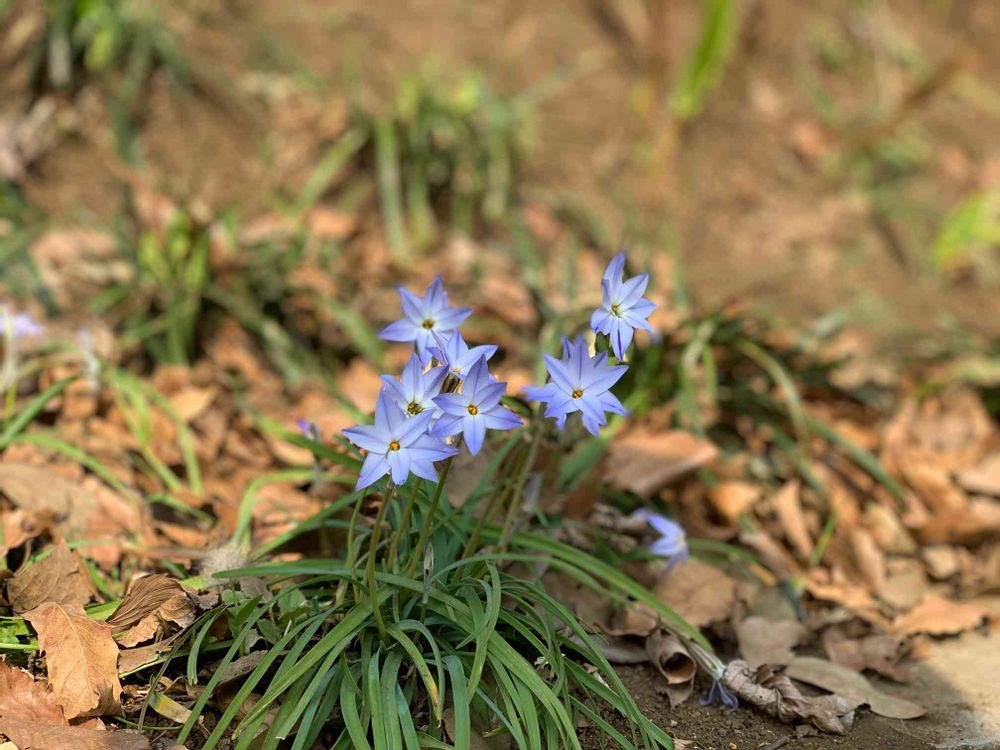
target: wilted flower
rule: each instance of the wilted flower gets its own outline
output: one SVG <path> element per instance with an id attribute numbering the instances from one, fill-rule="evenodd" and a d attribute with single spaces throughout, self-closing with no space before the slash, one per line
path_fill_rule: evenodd
<path id="1" fill-rule="evenodd" d="M 521 419 L 509 409 L 499 403 L 506 389 L 506 383 L 491 381 L 485 360 L 481 359 L 468 371 L 460 393 L 446 393 L 435 398 L 435 402 L 445 413 L 434 426 L 432 434 L 442 437 L 452 436 L 461 432 L 473 456 L 481 449 L 487 429 L 508 430 L 521 426 Z"/>
<path id="2" fill-rule="evenodd" d="M 625 365 L 608 365 L 606 352 L 590 357 L 586 344 L 581 337 L 574 342 L 564 339 L 562 360 L 546 355 L 545 359 L 551 379 L 549 383 L 541 387 L 530 386 L 524 389 L 529 398 L 547 403 L 545 417 L 556 417 L 558 429 L 563 429 L 567 416 L 574 412 L 581 412 L 584 425 L 588 431 L 596 436 L 601 426 L 606 424 L 605 412 L 625 414 L 626 410 L 617 397 L 608 391 L 620 379 L 627 369 Z"/>
<path id="3" fill-rule="evenodd" d="M 344 434 L 354 443 L 368 452 L 361 470 L 356 489 L 368 487 L 384 475 L 390 474 L 393 482 L 398 485 L 404 484 L 410 474 L 436 482 L 437 476 L 433 463 L 456 454 L 457 450 L 427 433 L 433 417 L 431 411 L 425 411 L 409 419 L 383 390 L 377 400 L 374 426 L 363 425 L 345 429 Z"/>
<path id="4" fill-rule="evenodd" d="M 712 685 L 708 694 L 699 699 L 700 705 L 708 705 L 716 703 L 720 703 L 731 710 L 736 710 L 739 706 L 739 702 L 736 696 L 717 679 L 713 679 Z"/>
<path id="5" fill-rule="evenodd" d="M 668 570 L 679 561 L 688 559 L 688 549 L 686 535 L 683 528 L 672 520 L 664 516 L 645 509 L 637 510 L 633 515 L 646 521 L 653 530 L 658 534 L 659 538 L 650 545 L 650 552 L 668 560 Z"/>
<path id="6" fill-rule="evenodd" d="M 446 365 L 449 373 L 463 380 L 471 367 L 481 360 L 488 361 L 496 352 L 498 347 L 494 345 L 478 345 L 470 348 L 458 330 L 449 335 L 435 334 L 436 344 L 429 347 L 430 352 L 438 360 Z"/>
<path id="7" fill-rule="evenodd" d="M 438 276 L 428 288 L 423 297 L 418 297 L 404 288 L 399 288 L 403 313 L 403 318 L 387 325 L 379 334 L 381 338 L 392 341 L 405 342 L 413 342 L 422 362 L 428 363 L 431 355 L 428 347 L 434 343 L 433 334 L 449 334 L 457 330 L 460 325 L 472 312 L 470 308 L 456 308 L 448 306 L 448 295 L 444 289 L 442 279 Z"/>
<path id="8" fill-rule="evenodd" d="M 409 416 L 416 416 L 430 409 L 436 419 L 442 413 L 432 400 L 439 394 L 447 372 L 444 367 L 436 367 L 425 372 L 418 355 L 413 354 L 403 369 L 401 381 L 388 375 L 381 375 L 385 393 Z"/>
<path id="9" fill-rule="evenodd" d="M 655 308 L 655 304 L 642 296 L 648 284 L 648 274 L 641 274 L 626 281 L 622 280 L 626 256 L 620 252 L 610 262 L 603 276 L 601 284 L 603 295 L 602 306 L 596 309 L 592 315 L 591 326 L 594 331 L 608 336 L 614 353 L 618 359 L 622 359 L 632 340 L 635 329 L 652 330 L 647 318 Z"/>
<path id="10" fill-rule="evenodd" d="M 6 306 L 0 306 L 0 336 L 11 335 L 14 340 L 43 335 L 45 328 L 39 323 L 28 313 L 17 313 L 11 314 Z"/>

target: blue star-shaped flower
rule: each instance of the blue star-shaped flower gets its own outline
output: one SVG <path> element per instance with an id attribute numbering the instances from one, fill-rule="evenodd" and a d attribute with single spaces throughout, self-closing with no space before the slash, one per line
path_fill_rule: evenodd
<path id="1" fill-rule="evenodd" d="M 590 357 L 585 341 L 580 337 L 574 342 L 563 339 L 563 357 L 560 361 L 546 354 L 545 359 L 551 381 L 542 387 L 529 386 L 524 390 L 530 399 L 547 403 L 545 417 L 556 417 L 558 429 L 563 429 L 567 416 L 577 411 L 581 412 L 584 425 L 591 434 L 598 435 L 600 427 L 607 423 L 605 412 L 625 414 L 626 410 L 619 400 L 609 390 L 622 376 L 628 368 L 624 365 L 608 365 L 606 352 Z"/>
<path id="2" fill-rule="evenodd" d="M 648 274 L 641 274 L 626 281 L 622 280 L 626 256 L 620 252 L 610 262 L 603 276 L 601 284 L 603 295 L 602 305 L 593 312 L 590 325 L 594 331 L 608 336 L 614 353 L 619 360 L 624 359 L 624 355 L 632 340 L 635 328 L 652 331 L 647 319 L 655 308 L 655 304 L 642 296 L 648 284 Z"/>
<path id="3" fill-rule="evenodd" d="M 487 361 L 497 352 L 497 345 L 478 345 L 470 348 L 458 330 L 448 335 L 434 334 L 436 344 L 429 347 L 431 354 L 439 361 L 446 365 L 449 373 L 460 379 L 464 379 L 470 368 L 479 360 Z"/>
<path id="4" fill-rule="evenodd" d="M 484 359 L 480 359 L 470 368 L 462 385 L 461 392 L 443 394 L 435 398 L 435 403 L 445 412 L 432 429 L 432 434 L 443 438 L 462 433 L 471 453 L 475 456 L 482 447 L 487 429 L 508 430 L 521 426 L 522 420 L 509 409 L 499 403 L 506 389 L 506 382 L 492 382 Z"/>
<path id="5" fill-rule="evenodd" d="M 646 521 L 653 530 L 659 535 L 658 539 L 651 544 L 650 551 L 657 556 L 665 558 L 668 562 L 667 566 L 668 570 L 681 560 L 687 560 L 689 555 L 685 531 L 679 524 L 664 516 L 645 509 L 640 509 L 633 515 Z"/>
<path id="6" fill-rule="evenodd" d="M 460 325 L 473 311 L 469 308 L 456 308 L 449 306 L 447 293 L 444 289 L 442 279 L 438 276 L 428 288 L 423 297 L 418 297 L 404 288 L 399 288 L 403 313 L 403 318 L 387 325 L 379 334 L 381 338 L 391 341 L 404 342 L 413 342 L 422 363 L 427 364 L 431 356 L 428 346 L 434 344 L 433 333 L 449 334 L 457 330 Z"/>
<path id="7" fill-rule="evenodd" d="M 442 413 L 433 400 L 440 392 L 447 372 L 444 367 L 436 367 L 425 372 L 418 356 L 413 354 L 403 369 L 401 381 L 388 375 L 381 375 L 384 390 L 393 401 L 409 416 L 416 416 L 427 410 L 431 410 L 435 419 Z"/>
<path id="8" fill-rule="evenodd" d="M 433 463 L 456 454 L 457 450 L 427 433 L 433 418 L 432 411 L 427 410 L 409 419 L 386 392 L 382 390 L 377 400 L 374 425 L 362 425 L 344 429 L 344 434 L 354 443 L 368 452 L 362 467 L 355 490 L 367 487 L 388 473 L 396 485 L 404 485 L 410 473 L 428 480 L 437 481 L 437 474 Z"/>

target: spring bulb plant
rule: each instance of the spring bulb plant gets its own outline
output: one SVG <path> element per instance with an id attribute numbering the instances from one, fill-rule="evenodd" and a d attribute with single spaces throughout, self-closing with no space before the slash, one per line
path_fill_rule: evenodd
<path id="1" fill-rule="evenodd" d="M 650 750 L 671 748 L 671 739 L 642 714 L 590 630 L 538 582 L 508 571 L 511 561 L 558 571 L 622 604 L 638 601 L 660 614 L 665 628 L 692 645 L 691 652 L 716 682 L 725 671 L 702 636 L 618 567 L 523 524 L 546 473 L 538 460 L 541 443 L 560 430 L 569 443 L 576 423 L 595 435 L 626 408 L 612 390 L 629 368 L 626 359 L 636 329 L 646 329 L 653 304 L 643 297 L 647 276 L 625 277 L 625 256 L 617 255 L 603 276 L 603 302 L 590 321 L 597 351 L 592 351 L 583 335 L 564 338 L 560 357 L 546 355 L 547 381 L 524 390 L 529 402 L 507 396 L 507 384 L 489 371 L 498 346 L 467 343 L 460 328 L 473 311 L 451 305 L 440 277 L 420 296 L 401 288 L 402 317 L 383 328 L 381 337 L 413 347 L 400 375 L 383 374 L 372 421 L 342 431 L 358 450 L 353 456 L 328 448 L 308 422 L 299 426 L 315 457 L 337 464 L 324 481 L 352 483 L 355 489 L 332 500 L 303 530 L 336 529 L 344 543 L 342 559 L 281 561 L 225 572 L 228 577 L 257 576 L 274 581 L 275 594 L 238 610 L 241 633 L 254 626 L 269 645 L 262 665 L 248 675 L 202 747 L 213 750 L 229 736 L 235 749 L 277 750 L 296 732 L 295 748 L 309 748 L 323 736 L 328 747 L 468 749 L 477 726 L 519 750 L 580 749 L 579 726 L 584 721 L 625 750 Z M 650 553 L 674 562 L 688 554 L 683 529 L 653 513 L 643 517 L 656 537 Z M 444 499 L 451 467 L 462 453 L 480 456 L 463 468 L 483 473 L 458 507 Z M 236 710 L 255 689 L 259 697 L 245 716 L 237 717 Z M 237 639 L 220 663 L 220 670 L 243 653 Z M 179 732 L 178 745 L 197 729 L 192 717 Z M 625 723 L 611 723 L 598 706 L 610 706 Z M 257 560 L 271 548 L 256 549 Z"/>

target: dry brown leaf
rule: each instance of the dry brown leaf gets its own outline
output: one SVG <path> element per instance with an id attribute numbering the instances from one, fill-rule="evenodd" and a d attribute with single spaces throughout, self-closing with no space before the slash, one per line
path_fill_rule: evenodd
<path id="1" fill-rule="evenodd" d="M 916 607 L 908 613 L 897 618 L 893 624 L 893 630 L 898 633 L 907 635 L 921 633 L 932 635 L 941 635 L 956 634 L 975 627 L 983 621 L 987 614 L 986 610 L 976 605 L 951 601 L 935 595 L 929 595 Z"/>
<path id="2" fill-rule="evenodd" d="M 54 520 L 51 513 L 44 511 L 33 511 L 20 508 L 0 512 L 0 525 L 2 525 L 2 539 L 0 539 L 0 555 L 6 555 L 10 550 L 18 548 L 25 542 L 46 532 Z"/>
<path id="3" fill-rule="evenodd" d="M 1000 451 L 988 456 L 975 467 L 959 472 L 958 481 L 963 488 L 971 492 L 1000 497 Z"/>
<path id="4" fill-rule="evenodd" d="M 14 742 L 20 750 L 150 750 L 149 740 L 141 734 L 124 730 L 101 730 L 72 726 L 57 726 L 4 717 L 0 721 L 0 731 Z"/>
<path id="5" fill-rule="evenodd" d="M 728 664 L 721 681 L 741 702 L 750 704 L 786 723 L 808 721 L 822 731 L 845 735 L 853 720 L 853 709 L 859 705 L 838 695 L 811 697 L 804 696 L 787 676 L 765 666 L 753 671 L 744 660 L 735 659 Z"/>
<path id="6" fill-rule="evenodd" d="M 117 671 L 118 647 L 111 635 L 111 628 L 105 623 L 89 619 L 82 611 L 72 612 L 56 603 L 47 603 L 23 615 L 38 634 L 39 649 L 46 657 L 49 683 L 67 719 L 118 713 L 121 709 L 120 698 L 122 690 Z"/>
<path id="7" fill-rule="evenodd" d="M 680 429 L 657 433 L 638 427 L 621 436 L 609 445 L 609 458 L 605 467 L 605 480 L 617 488 L 633 492 L 642 497 L 648 498 L 680 477 L 715 460 L 719 454 L 717 446 Z"/>
<path id="8" fill-rule="evenodd" d="M 908 650 L 907 639 L 899 635 L 877 633 L 858 638 L 853 638 L 847 635 L 841 626 L 833 626 L 824 631 L 821 639 L 824 651 L 831 661 L 857 671 L 871 669 L 892 679 L 903 682 L 911 680 L 912 676 L 908 670 L 899 663 Z"/>
<path id="9" fill-rule="evenodd" d="M 155 621 L 170 622 L 182 628 L 189 626 L 195 619 L 195 606 L 180 582 L 166 574 L 149 574 L 133 579 L 122 601 L 107 621 L 114 631 L 133 628 L 153 614 Z M 140 640 L 127 645 L 135 645 Z"/>
<path id="10" fill-rule="evenodd" d="M 856 671 L 829 661 L 813 657 L 796 657 L 786 669 L 786 674 L 790 677 L 837 694 L 852 702 L 867 704 L 873 712 L 885 717 L 899 719 L 913 719 L 924 715 L 927 711 L 923 707 L 909 701 L 888 695 L 878 690 L 862 675 Z"/>
<path id="11" fill-rule="evenodd" d="M 863 515 L 863 522 L 881 549 L 890 554 L 913 554 L 917 549 L 917 545 L 913 538 L 905 528 L 893 509 L 879 503 L 870 503 L 866 508 Z"/>
<path id="12" fill-rule="evenodd" d="M 50 513 L 63 528 L 70 530 L 82 530 L 86 528 L 87 520 L 97 501 L 76 482 L 54 473 L 46 468 L 24 464 L 6 463 L 0 466 L 0 492 L 7 496 L 16 506 L 25 509 Z"/>
<path id="13" fill-rule="evenodd" d="M 646 651 L 649 659 L 666 680 L 665 691 L 672 707 L 679 705 L 689 698 L 694 689 L 694 681 L 697 671 L 697 666 L 687 649 L 676 637 L 661 630 L 655 630 L 646 640 Z"/>
<path id="14" fill-rule="evenodd" d="M 42 682 L 37 682 L 27 673 L 10 665 L 4 656 L 0 661 L 0 717 L 4 717 L 45 724 L 68 725 L 61 708 L 53 695 Z"/>
<path id="15" fill-rule="evenodd" d="M 181 420 L 185 422 L 189 422 L 197 418 L 211 405 L 218 393 L 218 389 L 214 387 L 200 388 L 191 386 L 172 394 L 169 398 L 169 402 Z"/>
<path id="16" fill-rule="evenodd" d="M 955 548 L 944 545 L 934 545 L 924 547 L 919 551 L 931 577 L 937 580 L 947 579 L 957 574 L 960 570 L 960 558 Z"/>
<path id="17" fill-rule="evenodd" d="M 79 557 L 61 540 L 52 549 L 51 554 L 32 565 L 19 569 L 7 584 L 8 600 L 13 610 L 18 613 L 27 612 L 46 602 L 53 602 L 73 608 L 80 608 L 90 601 L 94 593 L 89 577 L 82 567 Z"/>
<path id="18" fill-rule="evenodd" d="M 753 669 L 765 664 L 782 665 L 789 663 L 794 657 L 794 647 L 802 641 L 807 634 L 806 627 L 794 620 L 776 620 L 762 616 L 751 616 L 736 625 L 735 630 L 741 656 Z"/>
<path id="19" fill-rule="evenodd" d="M 856 527 L 849 530 L 848 539 L 853 559 L 864 579 L 876 595 L 881 595 L 885 585 L 886 575 L 886 565 L 885 556 L 875 542 L 871 534 L 865 529 L 861 527 Z"/>
<path id="20" fill-rule="evenodd" d="M 887 561 L 887 572 L 885 584 L 881 592 L 882 599 L 897 611 L 908 611 L 917 605 L 924 597 L 928 589 L 928 581 L 922 564 L 916 558 L 892 558 Z"/>
<path id="21" fill-rule="evenodd" d="M 736 587 L 735 581 L 718 568 L 694 559 L 679 562 L 661 576 L 653 588 L 653 593 L 661 602 L 670 607 L 694 627 L 700 627 L 729 618 L 735 599 Z"/>
<path id="22" fill-rule="evenodd" d="M 798 554 L 800 560 L 805 561 L 809 560 L 814 546 L 802 508 L 800 497 L 800 484 L 798 480 L 793 480 L 786 483 L 774 496 L 771 501 L 786 537 L 791 543 Z"/>
<path id="23" fill-rule="evenodd" d="M 749 511 L 761 495 L 760 488 L 753 484 L 740 481 L 726 481 L 718 484 L 709 491 L 708 498 L 717 511 L 731 524 L 735 523 L 740 515 Z"/>

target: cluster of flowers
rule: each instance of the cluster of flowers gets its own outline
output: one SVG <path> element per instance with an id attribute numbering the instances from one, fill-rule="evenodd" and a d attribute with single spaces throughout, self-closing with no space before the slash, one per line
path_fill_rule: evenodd
<path id="1" fill-rule="evenodd" d="M 494 345 L 469 347 L 458 330 L 471 313 L 471 309 L 450 306 L 441 279 L 437 277 L 422 297 L 400 288 L 403 317 L 385 327 L 379 335 L 385 340 L 411 343 L 415 349 L 400 378 L 382 375 L 383 386 L 376 403 L 375 424 L 356 426 L 344 431 L 349 439 L 367 452 L 356 488 L 365 488 L 388 473 L 396 485 L 404 483 L 410 474 L 434 481 L 438 478 L 433 464 L 456 454 L 459 434 L 473 455 L 482 448 L 487 430 L 512 430 L 522 425 L 520 417 L 500 403 L 507 386 L 489 373 L 487 363 L 498 350 Z M 628 368 L 623 364 L 611 364 L 606 351 L 591 356 L 582 336 L 573 341 L 564 338 L 562 359 L 545 355 L 550 380 L 543 386 L 525 388 L 527 398 L 546 403 L 545 417 L 554 418 L 560 431 L 571 414 L 580 411 L 584 427 L 595 436 L 607 422 L 607 413 L 625 414 L 624 405 L 609 391 Z M 647 320 L 655 305 L 643 297 L 648 281 L 647 273 L 624 280 L 625 255 L 620 253 L 611 261 L 602 278 L 603 304 L 595 310 L 590 321 L 594 333 L 606 335 L 617 361 L 623 360 L 636 329 L 652 330 Z"/>

